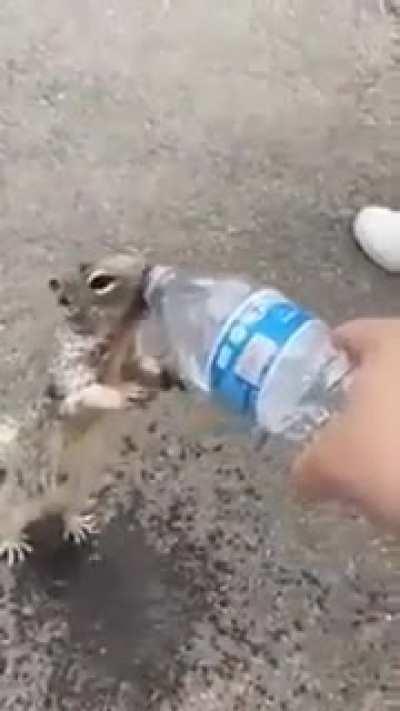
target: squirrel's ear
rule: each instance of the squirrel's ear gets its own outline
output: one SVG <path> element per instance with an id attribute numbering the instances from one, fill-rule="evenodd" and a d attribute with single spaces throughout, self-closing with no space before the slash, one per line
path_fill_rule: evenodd
<path id="1" fill-rule="evenodd" d="M 51 278 L 48 283 L 49 289 L 54 292 L 56 292 L 60 290 L 61 286 L 59 280 L 55 278 Z"/>

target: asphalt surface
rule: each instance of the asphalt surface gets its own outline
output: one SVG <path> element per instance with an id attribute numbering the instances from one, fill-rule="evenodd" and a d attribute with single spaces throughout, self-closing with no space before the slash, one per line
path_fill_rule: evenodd
<path id="1" fill-rule="evenodd" d="M 69 0 L 2 0 L 0 7 L 0 392 L 2 412 L 18 415 L 45 369 L 46 351 L 57 318 L 45 284 L 56 269 L 111 247 L 140 246 L 153 259 L 245 271 L 273 284 L 318 310 L 333 323 L 355 315 L 398 313 L 399 282 L 370 265 L 350 240 L 349 225 L 355 210 L 369 201 L 400 206 L 398 102 L 399 39 L 398 8 L 389 0 L 343 0 L 339 3 L 321 3 L 317 0 L 136 0 Z M 305 511 L 290 501 L 285 456 L 271 449 L 257 455 L 247 441 L 234 436 L 214 437 L 188 424 L 191 407 L 168 396 L 145 416 L 124 421 L 125 436 L 104 479 L 98 506 L 103 531 L 90 547 L 81 551 L 58 547 L 58 522 L 49 522 L 37 535 L 43 539 L 37 556 L 14 572 L 0 568 L 0 709 L 24 710 L 169 711 L 343 710 L 380 711 L 389 699 L 396 632 L 397 542 L 383 539 L 363 521 L 320 510 Z"/>

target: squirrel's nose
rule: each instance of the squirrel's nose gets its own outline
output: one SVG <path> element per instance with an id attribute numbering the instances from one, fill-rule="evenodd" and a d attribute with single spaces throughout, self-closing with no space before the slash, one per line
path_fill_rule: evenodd
<path id="1" fill-rule="evenodd" d="M 59 290 L 61 286 L 59 280 L 56 278 L 51 278 L 48 283 L 49 289 L 55 292 L 59 291 Z"/>
<path id="2" fill-rule="evenodd" d="M 68 306 L 70 305 L 70 301 L 67 296 L 63 293 L 64 294 L 61 294 L 58 300 L 58 303 L 62 306 Z"/>

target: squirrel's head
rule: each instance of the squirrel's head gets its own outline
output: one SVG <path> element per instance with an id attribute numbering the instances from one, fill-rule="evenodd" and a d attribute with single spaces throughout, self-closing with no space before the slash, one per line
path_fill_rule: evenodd
<path id="1" fill-rule="evenodd" d="M 50 278 L 49 287 L 57 296 L 58 303 L 65 311 L 66 317 L 74 329 L 95 334 L 111 329 L 126 320 L 139 320 L 146 314 L 146 306 L 143 295 L 148 269 L 141 253 L 132 252 L 111 254 L 95 262 L 80 264 L 77 269 L 59 278 Z"/>

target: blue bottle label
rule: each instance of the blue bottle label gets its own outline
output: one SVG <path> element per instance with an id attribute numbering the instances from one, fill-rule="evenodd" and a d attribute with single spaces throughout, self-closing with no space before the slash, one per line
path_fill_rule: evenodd
<path id="1" fill-rule="evenodd" d="M 209 361 L 208 374 L 210 391 L 213 399 L 224 407 L 241 416 L 256 421 L 257 398 L 261 388 L 265 383 L 278 355 L 285 346 L 304 325 L 315 319 L 314 315 L 288 300 L 276 291 L 264 290 L 252 293 L 227 321 L 218 337 Z"/>

